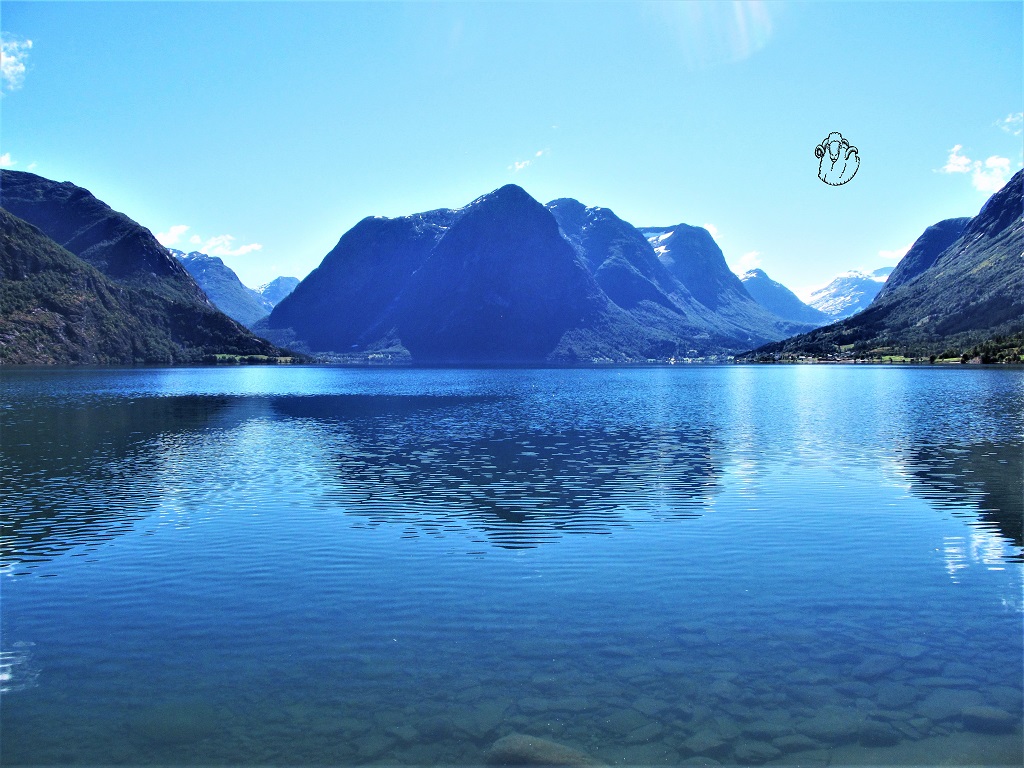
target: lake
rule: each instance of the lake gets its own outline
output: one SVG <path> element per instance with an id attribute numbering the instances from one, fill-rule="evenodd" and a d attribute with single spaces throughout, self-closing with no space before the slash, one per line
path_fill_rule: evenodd
<path id="1" fill-rule="evenodd" d="M 546 739 L 613 765 L 1020 764 L 1022 753 L 1022 507 L 1024 503 L 1024 370 L 812 365 L 575 370 L 384 370 L 307 367 L 159 369 L 0 369 L 0 504 L 2 508 L 0 719 L 3 764 L 353 764 L 473 765 L 500 759 L 512 733 Z"/>

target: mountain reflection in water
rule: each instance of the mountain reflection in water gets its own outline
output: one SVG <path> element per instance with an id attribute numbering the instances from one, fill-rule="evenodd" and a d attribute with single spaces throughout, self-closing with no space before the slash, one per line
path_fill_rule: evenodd
<path id="1" fill-rule="evenodd" d="M 927 445 L 910 449 L 904 456 L 913 484 L 913 492 L 939 509 L 950 509 L 954 514 L 974 517 L 972 524 L 996 531 L 1000 536 L 1019 548 L 1024 546 L 1024 454 L 1019 446 L 987 441 L 976 443 Z M 1022 561 L 1020 552 L 1011 559 Z"/>
<path id="2" fill-rule="evenodd" d="M 173 437 L 202 429 L 229 405 L 228 397 L 167 396 L 128 399 L 107 399 L 71 405 L 51 401 L 0 411 L 0 507 L 0 566 L 48 560 L 78 546 L 91 548 L 131 530 L 134 524 L 155 511 L 162 490 L 152 482 L 171 453 L 189 449 Z"/>
<path id="3" fill-rule="evenodd" d="M 492 426 L 492 420 L 465 419 L 456 409 L 479 403 L 457 399 L 446 406 L 437 398 L 389 398 L 390 412 L 379 404 L 371 412 L 352 417 L 351 399 L 344 396 L 274 398 L 273 409 L 284 417 L 325 419 L 331 424 L 319 440 L 333 467 L 330 498 L 352 514 L 364 516 L 374 523 L 396 523 L 426 534 L 436 534 L 457 521 L 483 532 L 494 545 L 511 548 L 531 547 L 569 533 L 607 534 L 641 514 L 664 520 L 694 517 L 717 488 L 720 472 L 714 455 L 717 447 L 709 430 L 644 432 L 637 429 L 568 429 L 554 433 L 524 425 L 517 429 Z"/>
<path id="4" fill-rule="evenodd" d="M 687 427 L 655 428 L 620 420 L 610 424 L 530 423 L 497 395 L 395 395 L 341 394 L 252 397 L 187 395 L 98 400 L 74 404 L 49 401 L 0 413 L 5 438 L 0 449 L 2 562 L 28 564 L 47 560 L 76 547 L 90 548 L 126 532 L 156 510 L 165 491 L 160 480 L 164 466 L 193 462 L 210 470 L 226 442 L 245 439 L 245 425 L 270 424 L 273 461 L 301 464 L 307 483 L 320 489 L 319 501 L 372 525 L 403 525 L 407 536 L 442 536 L 455 526 L 482 534 L 486 543 L 503 548 L 533 547 L 568 534 L 607 534 L 641 520 L 670 521 L 700 516 L 721 490 L 729 448 L 710 420 Z M 1024 461 L 1018 446 L 994 442 L 950 443 L 908 447 L 895 452 L 907 469 L 914 493 L 938 509 L 949 509 L 995 531 L 1015 548 L 1023 547 Z M 197 478 L 211 501 L 216 501 L 215 477 Z M 251 499 L 254 505 L 273 504 L 273 498 Z M 189 509 L 202 513 L 198 497 Z"/>

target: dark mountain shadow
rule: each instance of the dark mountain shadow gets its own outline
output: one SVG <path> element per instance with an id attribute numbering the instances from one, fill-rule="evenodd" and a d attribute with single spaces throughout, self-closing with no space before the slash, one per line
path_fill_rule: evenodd
<path id="1" fill-rule="evenodd" d="M 404 525 L 409 536 L 440 536 L 456 527 L 481 532 L 484 542 L 503 548 L 531 548 L 573 534 L 607 535 L 643 520 L 676 520 L 700 516 L 706 501 L 717 492 L 720 472 L 715 455 L 716 443 L 709 429 L 654 433 L 640 429 L 563 429 L 555 431 L 496 422 L 485 398 L 361 398 L 331 396 L 275 398 L 272 406 L 281 417 L 311 419 L 331 426 L 324 448 L 335 485 L 328 492 L 331 503 L 372 524 Z"/>
<path id="2" fill-rule="evenodd" d="M 162 497 L 156 482 L 164 459 L 163 449 L 153 443 L 162 436 L 200 430 L 223 417 L 230 400 L 223 397 L 182 396 L 92 400 L 70 407 L 65 403 L 38 403 L 0 411 L 0 567 L 29 568 L 78 547 L 91 548 L 130 531 L 137 522 L 152 513 Z"/>
<path id="3" fill-rule="evenodd" d="M 967 445 L 951 443 L 916 447 L 903 454 L 914 482 L 913 492 L 938 508 L 947 509 L 974 525 L 997 531 L 1006 541 L 1019 549 L 1024 548 L 1024 455 L 1019 444 L 981 442 Z M 1011 560 L 1024 563 L 1024 555 L 1019 551 Z"/>
<path id="4" fill-rule="evenodd" d="M 210 430 L 233 430 L 253 419 L 283 420 L 310 430 L 317 455 L 312 458 L 315 482 L 323 487 L 326 502 L 367 525 L 401 525 L 409 536 L 444 536 L 453 530 L 476 532 L 479 543 L 504 548 L 530 548 L 574 534 L 606 535 L 648 520 L 671 521 L 699 516 L 719 485 L 718 447 L 710 429 L 665 430 L 582 428 L 518 424 L 511 404 L 494 396 L 457 395 L 340 395 L 275 397 L 174 396 L 125 399 L 87 397 L 75 403 L 42 398 L 0 411 L 0 566 L 22 573 L 69 552 L 85 552 L 128 532 L 160 510 L 168 462 L 201 444 Z"/>

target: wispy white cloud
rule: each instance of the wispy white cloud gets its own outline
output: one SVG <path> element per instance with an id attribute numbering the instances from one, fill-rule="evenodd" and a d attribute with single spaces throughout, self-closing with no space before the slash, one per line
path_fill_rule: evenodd
<path id="1" fill-rule="evenodd" d="M 972 160 L 967 156 L 961 153 L 962 145 L 957 144 L 949 152 L 946 165 L 941 168 L 939 172 L 971 174 L 972 185 L 979 191 L 993 193 L 1001 189 L 1012 175 L 1010 169 L 1010 159 L 994 155 L 984 161 Z"/>
<path id="2" fill-rule="evenodd" d="M 904 247 L 891 250 L 879 250 L 878 253 L 879 257 L 886 262 L 897 263 L 903 258 L 913 245 L 913 242 Z"/>
<path id="3" fill-rule="evenodd" d="M 946 173 L 966 173 L 970 171 L 971 165 L 971 160 L 967 157 L 959 154 L 963 147 L 959 143 L 950 150 L 946 165 L 942 167 L 941 172 Z"/>
<path id="4" fill-rule="evenodd" d="M 542 149 L 535 152 L 532 158 L 520 161 L 516 161 L 511 165 L 507 166 L 508 170 L 518 173 L 531 165 L 543 156 L 550 153 L 550 149 Z"/>
<path id="5" fill-rule="evenodd" d="M 746 272 L 752 270 L 761 266 L 761 251 L 754 250 L 743 254 L 736 262 L 730 265 L 733 272 L 739 276 Z"/>
<path id="6" fill-rule="evenodd" d="M 1020 136 L 1024 130 L 1024 112 L 1010 113 L 1006 118 L 995 122 L 998 127 L 1014 136 Z"/>
<path id="7" fill-rule="evenodd" d="M 38 165 L 38 163 L 34 161 L 27 166 L 27 171 L 32 171 L 36 169 Z"/>
<path id="8" fill-rule="evenodd" d="M 997 156 L 991 156 L 985 162 L 983 167 L 977 162 L 972 174 L 972 182 L 977 190 L 993 193 L 999 191 L 1011 177 L 1010 162 L 1008 158 Z"/>
<path id="9" fill-rule="evenodd" d="M 192 234 L 187 241 L 196 250 L 211 256 L 238 256 L 262 249 L 262 244 L 252 243 L 235 246 L 236 237 L 226 234 L 219 235 L 205 239 L 198 234 Z M 187 224 L 172 225 L 167 231 L 156 234 L 157 240 L 166 247 L 170 247 L 179 243 L 190 228 Z"/>
<path id="10" fill-rule="evenodd" d="M 189 229 L 188 225 L 181 224 L 172 226 L 165 232 L 156 233 L 155 237 L 162 246 L 170 247 L 178 243 L 185 232 Z"/>
<path id="11" fill-rule="evenodd" d="M 0 41 L 0 78 L 3 90 L 10 91 L 19 89 L 24 82 L 28 52 L 33 46 L 32 40 L 6 37 Z"/>
<path id="12" fill-rule="evenodd" d="M 17 161 L 13 160 L 9 152 L 8 153 L 0 154 L 0 168 L 8 168 L 12 167 L 17 164 Z"/>
<path id="13" fill-rule="evenodd" d="M 256 243 L 247 244 L 234 247 L 235 237 L 231 235 L 224 234 L 213 237 L 205 241 L 199 250 L 211 256 L 238 256 L 262 249 L 262 244 Z"/>
<path id="14" fill-rule="evenodd" d="M 704 223 L 703 228 L 707 230 L 711 234 L 713 238 L 718 238 L 719 230 L 713 224 L 709 223 Z"/>

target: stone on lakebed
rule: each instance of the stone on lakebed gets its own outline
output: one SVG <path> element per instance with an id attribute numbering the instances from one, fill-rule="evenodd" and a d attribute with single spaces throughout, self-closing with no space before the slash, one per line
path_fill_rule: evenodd
<path id="1" fill-rule="evenodd" d="M 494 766 L 604 766 L 601 762 L 581 751 L 543 738 L 514 733 L 497 740 L 486 753 L 486 764 Z"/>
<path id="2" fill-rule="evenodd" d="M 985 733 L 1004 733 L 1012 731 L 1020 723 L 1020 719 L 1003 710 L 989 706 L 971 706 L 963 709 L 961 716 L 966 728 L 973 731 Z"/>

